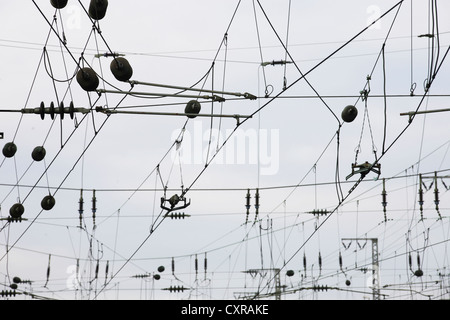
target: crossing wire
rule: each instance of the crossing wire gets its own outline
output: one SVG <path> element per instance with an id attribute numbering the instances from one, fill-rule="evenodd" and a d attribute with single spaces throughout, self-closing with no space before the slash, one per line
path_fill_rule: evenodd
<path id="1" fill-rule="evenodd" d="M 389 151 L 389 148 L 386 150 L 385 151 L 383 147 L 383 154 L 387 152 L 388 149 Z M 436 59 L 436 66 L 438 66 L 438 62 Z M 190 188 L 189 188 L 190 191 L 194 190 Z M 440 68 L 436 68 L 437 70 L 436 71 Z M 299 78 L 298 82 L 300 80 Z M 262 108 L 264 108 L 263 106 Z M 448 54 L 448 51 L 447 52 Z"/>

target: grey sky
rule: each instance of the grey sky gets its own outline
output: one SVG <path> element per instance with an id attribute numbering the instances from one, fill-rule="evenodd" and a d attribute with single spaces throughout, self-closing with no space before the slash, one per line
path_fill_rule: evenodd
<path id="1" fill-rule="evenodd" d="M 92 33 L 92 25 L 81 5 L 88 9 L 89 1 L 69 1 L 68 6 L 56 14 L 55 30 L 66 37 L 70 55 L 48 25 L 55 13 L 49 1 L 9 2 L 0 3 L 0 53 L 4 64 L 0 74 L 1 110 L 20 110 L 62 100 L 67 107 L 72 100 L 76 107 L 94 108 L 90 115 L 41 120 L 38 114 L 2 113 L 0 131 L 5 133 L 2 146 L 13 139 L 19 149 L 14 159 L 5 159 L 0 166 L 1 218 L 9 217 L 9 208 L 18 201 L 24 203 L 26 222 L 0 225 L 0 284 L 7 288 L 15 276 L 34 281 L 32 285 L 21 284 L 19 289 L 50 299 L 232 299 L 248 295 L 273 293 L 275 270 L 280 269 L 280 280 L 288 293 L 282 299 L 372 299 L 370 241 L 345 241 L 341 238 L 375 238 L 379 240 L 381 293 L 387 299 L 449 298 L 439 285 L 448 286 L 448 178 L 439 179 L 429 190 L 424 189 L 425 209 L 422 214 L 418 205 L 419 174 L 423 174 L 423 185 L 430 188 L 435 170 L 439 176 L 448 176 L 450 139 L 448 128 L 448 113 L 419 114 L 409 126 L 405 112 L 448 108 L 449 60 L 440 64 L 450 43 L 449 2 L 439 3 L 435 42 L 423 35 L 431 32 L 429 5 L 435 1 L 229 1 L 110 1 L 106 17 L 98 23 L 102 34 Z M 260 97 L 256 100 L 227 96 L 223 104 L 202 99 L 202 114 L 241 115 L 239 128 L 235 118 L 198 118 L 187 121 L 186 117 L 126 114 L 105 115 L 94 111 L 96 106 L 124 111 L 183 113 L 189 98 L 173 97 L 152 98 L 84 92 L 75 80 L 71 82 L 52 81 L 49 72 L 58 80 L 74 76 L 82 51 L 85 65 L 89 65 L 101 76 L 100 89 L 129 91 L 131 85 L 117 81 L 109 70 L 112 58 L 95 57 L 110 50 L 123 54 L 133 67 L 133 81 L 251 94 Z M 179 211 L 191 216 L 183 220 L 162 219 L 161 198 L 181 193 L 183 188 L 191 188 L 185 195 L 191 206 Z M 354 163 L 375 162 L 380 155 L 381 176 L 372 172 L 349 194 L 358 179 L 358 174 L 346 181 Z M 346 105 L 355 105 L 360 113 L 354 122 L 342 124 L 341 113 Z M 427 98 L 423 99 L 432 57 L 438 72 Z M 33 148 L 44 144 L 47 151 L 46 162 L 32 163 L 31 154 Z M 133 91 L 172 94 L 180 90 L 135 85 Z M 56 205 L 52 211 L 41 211 L 40 202 L 49 192 L 55 195 Z M 159 281 L 134 276 L 157 273 L 158 266 L 166 267 Z M 83 230 L 79 229 L 79 201 L 82 188 L 84 201 Z M 386 182 L 388 205 L 385 219 L 382 205 L 383 177 Z M 342 48 L 344 44 L 389 10 L 383 19 Z M 308 288 L 322 284 L 341 289 L 318 293 Z M 95 226 L 91 210 L 93 190 L 98 199 Z M 245 223 L 247 189 L 251 189 L 249 223 Z M 420 258 L 425 275 L 422 279 L 413 275 Z M 260 189 L 259 216 L 254 211 L 256 188 Z M 187 291 L 177 294 L 163 289 L 183 285 Z M 440 190 L 439 212 L 435 209 L 434 186 Z M 326 210 L 332 214 L 316 217 L 310 213 L 314 210 Z M 296 63 L 262 66 L 263 63 L 283 60 Z M 366 100 L 361 98 L 360 91 L 371 88 Z M 416 294 L 405 296 L 404 284 Z M 426 281 L 437 281 L 438 285 L 423 287 Z M 259 273 L 245 271 L 260 269 L 272 270 Z M 293 277 L 285 276 L 288 270 L 296 271 Z M 413 259 L 411 272 L 408 263 L 409 254 Z M 414 82 L 414 96 L 409 96 Z M 336 184 L 337 171 L 341 184 Z"/>

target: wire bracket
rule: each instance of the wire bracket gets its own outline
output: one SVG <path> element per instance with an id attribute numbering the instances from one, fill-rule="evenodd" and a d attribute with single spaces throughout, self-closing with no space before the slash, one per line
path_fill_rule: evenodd
<path id="1" fill-rule="evenodd" d="M 370 163 L 366 161 L 365 163 L 361 164 L 352 164 L 352 173 L 346 177 L 346 180 L 348 180 L 353 176 L 357 174 L 361 174 L 361 177 L 364 177 L 371 171 L 375 173 L 379 176 L 381 175 L 381 164 L 377 163 L 378 164 L 370 164 Z"/>
<path id="2" fill-rule="evenodd" d="M 187 200 L 184 196 L 180 196 L 176 194 L 171 197 L 171 198 L 167 199 L 164 197 L 161 198 L 161 208 L 169 212 L 171 212 L 181 210 L 186 208 L 190 206 L 191 202 L 192 201 L 187 202 Z M 171 206 L 169 208 L 168 204 L 169 205 Z M 178 204 L 183 203 L 180 205 Z"/>

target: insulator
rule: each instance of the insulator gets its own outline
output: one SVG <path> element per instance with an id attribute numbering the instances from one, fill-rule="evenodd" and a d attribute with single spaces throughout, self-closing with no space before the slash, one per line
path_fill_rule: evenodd
<path id="1" fill-rule="evenodd" d="M 410 252 L 408 258 L 410 269 L 412 269 L 412 257 Z"/>
<path id="2" fill-rule="evenodd" d="M 119 81 L 126 82 L 130 80 L 133 75 L 133 69 L 130 64 L 125 58 L 119 57 L 120 58 L 115 58 L 111 63 L 110 67 L 111 71 L 116 79 Z"/>
<path id="3" fill-rule="evenodd" d="M 44 102 L 41 102 L 40 107 L 31 110 L 27 109 L 23 109 L 22 112 L 27 114 L 31 113 L 40 115 L 41 119 L 44 120 L 46 114 L 49 114 L 52 120 L 54 120 L 56 115 L 60 115 L 61 119 L 63 120 L 66 114 L 69 114 L 71 119 L 73 120 L 75 116 L 75 112 L 89 113 L 89 111 L 81 108 L 76 110 L 72 101 L 67 109 L 64 105 L 64 102 L 61 102 L 59 107 L 55 108 L 54 102 L 51 102 L 50 107 L 46 109 Z"/>
<path id="4" fill-rule="evenodd" d="M 105 279 L 109 278 L 108 277 L 109 269 L 109 261 L 107 261 L 105 272 Z"/>
<path id="5" fill-rule="evenodd" d="M 32 153 L 32 157 L 34 161 L 38 162 L 42 161 L 45 157 L 46 155 L 46 151 L 44 147 L 43 146 L 39 146 L 35 148 Z"/>
<path id="6" fill-rule="evenodd" d="M 14 291 L 1 291 L 0 294 L 0 296 L 5 297 L 11 297 L 16 296 L 17 293 Z"/>
<path id="7" fill-rule="evenodd" d="M 61 118 L 61 120 L 64 120 L 65 111 L 64 108 L 64 102 L 61 102 L 59 107 L 58 112 Z"/>
<path id="8" fill-rule="evenodd" d="M 88 92 L 94 91 L 98 88 L 99 84 L 99 79 L 97 75 L 93 69 L 89 68 L 83 68 L 78 71 L 77 76 L 77 81 L 82 88 L 83 89 Z"/>
<path id="9" fill-rule="evenodd" d="M 99 20 L 103 19 L 106 15 L 106 13 L 108 6 L 108 0 L 91 0 L 89 8 L 89 14 L 91 18 L 95 20 Z"/>
<path id="10" fill-rule="evenodd" d="M 257 189 L 256 192 L 255 199 L 255 203 L 256 215 L 260 214 L 259 213 L 260 204 L 259 200 L 260 198 L 259 189 Z"/>
<path id="11" fill-rule="evenodd" d="M 328 286 L 320 285 L 318 286 L 313 286 L 313 290 L 316 291 L 328 291 L 329 287 L 328 289 Z"/>
<path id="12" fill-rule="evenodd" d="M 41 202 L 41 206 L 43 210 L 49 211 L 53 209 L 56 203 L 56 201 L 54 197 L 50 195 L 49 195 L 45 197 L 44 198 Z"/>
<path id="13" fill-rule="evenodd" d="M 172 260 L 172 264 L 171 262 L 172 270 L 172 274 L 176 273 L 175 272 L 175 262 L 173 257 Z"/>
<path id="14" fill-rule="evenodd" d="M 96 220 L 97 204 L 96 192 L 94 189 L 93 193 L 92 204 L 92 215 L 94 227 L 94 229 L 96 224 Z"/>
<path id="15" fill-rule="evenodd" d="M 6 221 L 8 221 L 10 223 L 20 223 L 24 220 L 20 217 L 18 218 L 14 218 L 10 216 L 6 218 L 5 217 Z"/>
<path id="16" fill-rule="evenodd" d="M 250 201 L 251 203 L 251 198 L 250 189 L 248 189 L 248 192 L 246 198 L 246 206 L 245 206 L 247 210 L 247 214 L 249 214 L 249 211 L 251 207 Z"/>
<path id="17" fill-rule="evenodd" d="M 54 102 L 51 102 L 49 110 L 49 113 L 52 120 L 56 119 L 55 118 L 55 109 Z"/>
<path id="18" fill-rule="evenodd" d="M 198 101 L 194 100 L 188 102 L 187 106 L 186 104 L 185 113 L 190 115 L 187 117 L 193 119 L 197 117 L 201 110 L 201 105 Z"/>
<path id="19" fill-rule="evenodd" d="M 292 270 L 288 270 L 286 273 L 287 276 L 290 277 L 294 276 L 295 272 Z"/>
<path id="20" fill-rule="evenodd" d="M 5 145 L 3 149 L 3 154 L 6 158 L 10 158 L 14 157 L 17 151 L 17 146 L 12 142 L 10 142 Z"/>
<path id="21" fill-rule="evenodd" d="M 437 180 L 437 172 L 435 172 L 434 182 L 435 186 L 435 190 L 434 191 L 435 198 L 434 202 L 435 204 L 435 208 L 440 217 L 441 215 L 440 216 L 439 204 L 440 203 L 439 196 L 439 192 Z"/>
<path id="22" fill-rule="evenodd" d="M 79 211 L 78 209 L 80 216 L 84 213 L 84 203 L 83 194 L 83 190 L 81 190 L 80 194 L 79 207 Z"/>
<path id="23" fill-rule="evenodd" d="M 330 212 L 327 210 L 322 209 L 320 210 L 314 210 L 310 212 L 307 212 L 311 214 L 312 214 L 316 216 L 321 216 L 328 215 Z"/>
<path id="24" fill-rule="evenodd" d="M 15 204 L 10 208 L 10 216 L 15 219 L 20 219 L 24 213 L 25 211 L 25 209 L 23 205 L 19 203 Z"/>
<path id="25" fill-rule="evenodd" d="M 165 267 L 163 266 L 160 266 L 160 268 L 159 266 L 157 270 L 159 270 L 157 271 L 161 273 L 165 271 Z"/>
<path id="26" fill-rule="evenodd" d="M 387 193 L 385 187 L 385 179 L 383 179 L 383 184 L 382 199 L 382 203 L 384 215 L 385 223 L 387 220 L 387 214 L 386 216 L 387 210 L 387 203 L 388 205 L 387 198 Z"/>
<path id="27" fill-rule="evenodd" d="M 387 193 L 385 187 L 385 179 L 383 179 L 383 185 L 382 200 L 382 204 L 385 212 L 386 212 L 387 200 Z"/>
<path id="28" fill-rule="evenodd" d="M 422 179 L 422 175 L 419 175 L 419 181 L 420 186 L 419 193 L 419 199 L 418 204 L 419 202 L 420 208 L 421 218 L 423 218 L 423 212 L 424 196 L 423 187 L 422 189 L 423 184 Z"/>
<path id="29" fill-rule="evenodd" d="M 94 216 L 97 211 L 97 203 L 96 192 L 94 189 L 93 193 L 92 204 L 92 212 Z"/>
<path id="30" fill-rule="evenodd" d="M 420 206 L 423 206 L 424 202 L 424 200 L 423 195 L 424 195 L 422 186 L 423 184 L 422 179 L 422 175 L 419 176 L 420 183 L 419 181 L 420 186 L 419 193 L 419 202 Z"/>
<path id="31" fill-rule="evenodd" d="M 306 254 L 304 254 L 303 259 L 303 263 L 304 271 L 306 272 L 307 267 L 307 263 Z"/>
<path id="32" fill-rule="evenodd" d="M 319 269 L 322 270 L 322 257 L 320 251 L 319 254 L 318 260 L 319 264 Z"/>
<path id="33" fill-rule="evenodd" d="M 435 201 L 436 208 L 438 208 L 440 202 L 439 197 L 439 191 L 436 187 L 435 189 L 435 199 L 434 203 Z"/>
<path id="34" fill-rule="evenodd" d="M 47 279 L 47 284 L 48 282 L 50 277 L 51 267 L 51 255 L 49 255 L 49 259 L 48 264 L 46 279 Z"/>
<path id="35" fill-rule="evenodd" d="M 69 106 L 69 114 L 71 119 L 73 120 L 74 118 L 75 113 L 75 109 L 73 101 L 72 100 Z"/>
<path id="36" fill-rule="evenodd" d="M 195 263 L 195 271 L 197 275 L 198 273 L 198 259 L 196 254 Z"/>
<path id="37" fill-rule="evenodd" d="M 187 289 L 185 287 L 181 286 L 172 286 L 166 289 L 162 289 L 165 290 L 172 292 L 183 292 Z"/>
<path id="38" fill-rule="evenodd" d="M 341 271 L 343 267 L 343 259 L 341 253 L 339 253 L 339 264 Z"/>
<path id="39" fill-rule="evenodd" d="M 65 8 L 68 2 L 68 0 L 50 0 L 51 3 L 53 7 L 57 9 L 61 9 Z"/>
<path id="40" fill-rule="evenodd" d="M 184 213 L 172 213 L 168 215 L 172 220 L 185 219 L 187 215 Z"/>
<path id="41" fill-rule="evenodd" d="M 204 268 L 205 274 L 207 272 L 207 268 L 208 262 L 207 257 L 205 252 L 204 264 Z"/>
<path id="42" fill-rule="evenodd" d="M 346 107 L 345 107 L 341 115 L 343 120 L 348 123 L 353 122 L 356 118 L 358 114 L 358 110 L 355 106 L 351 105 L 350 105 Z"/>
<path id="43" fill-rule="evenodd" d="M 46 119 L 45 118 L 45 106 L 44 102 L 41 102 L 39 110 L 39 113 L 42 120 Z"/>
<path id="44" fill-rule="evenodd" d="M 421 255 L 417 254 L 417 262 L 419 269 L 421 265 L 420 256 Z"/>
<path id="45" fill-rule="evenodd" d="M 95 279 L 98 279 L 99 265 L 100 263 L 98 259 L 97 262 L 97 263 L 95 271 Z"/>

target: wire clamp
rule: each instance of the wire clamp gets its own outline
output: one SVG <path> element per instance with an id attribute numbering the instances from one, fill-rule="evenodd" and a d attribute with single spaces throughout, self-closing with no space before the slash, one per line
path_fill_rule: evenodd
<path id="1" fill-rule="evenodd" d="M 171 197 L 171 198 L 167 199 L 164 197 L 161 198 L 161 208 L 168 211 L 169 212 L 181 210 L 186 208 L 190 206 L 191 202 L 187 202 L 187 199 L 183 196 L 179 196 L 176 194 Z M 169 203 L 170 207 L 166 204 Z M 183 203 L 179 206 L 177 206 L 181 203 Z"/>
<path id="2" fill-rule="evenodd" d="M 378 175 L 378 178 L 381 174 L 381 164 L 370 164 L 370 163 L 366 161 L 365 163 L 359 165 L 357 164 L 352 164 L 352 173 L 346 177 L 346 180 L 348 180 L 353 176 L 357 174 L 361 174 L 361 177 L 365 177 L 370 171 L 372 171 Z"/>

